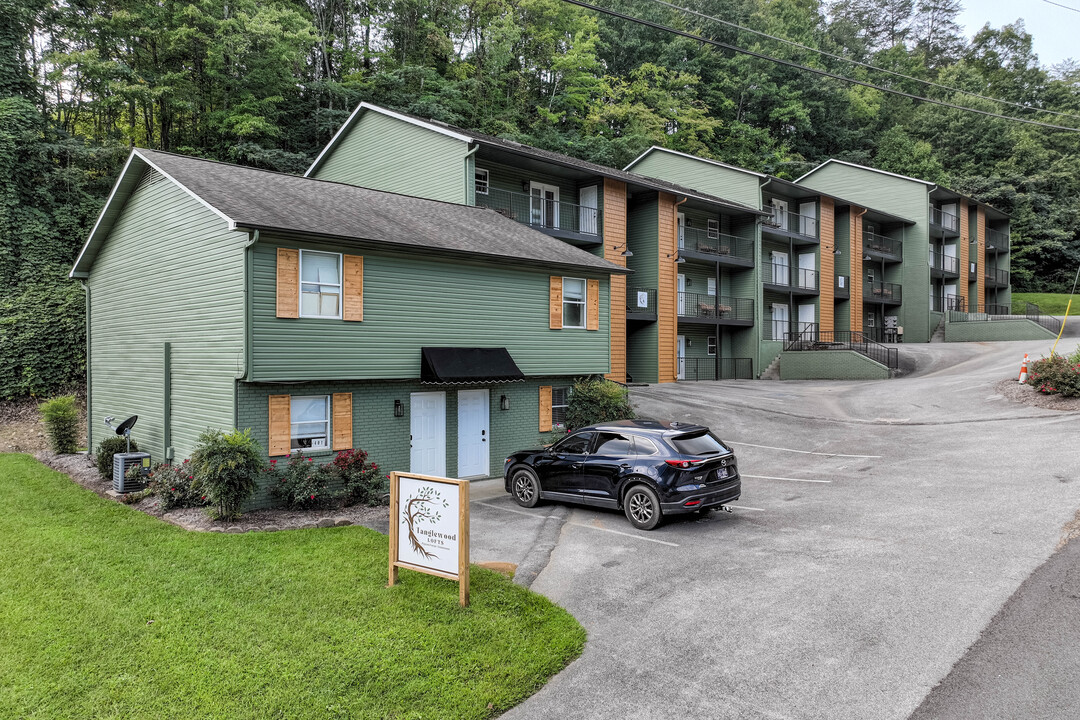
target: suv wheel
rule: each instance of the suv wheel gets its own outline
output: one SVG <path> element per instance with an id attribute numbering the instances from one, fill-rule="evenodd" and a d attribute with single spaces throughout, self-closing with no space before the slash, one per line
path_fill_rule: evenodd
<path id="1" fill-rule="evenodd" d="M 633 526 L 642 530 L 651 530 L 657 526 L 661 519 L 661 510 L 657 496 L 650 488 L 644 485 L 636 485 L 628 491 L 624 499 L 624 513 Z"/>
<path id="2" fill-rule="evenodd" d="M 539 482 L 534 472 L 527 468 L 517 468 L 511 476 L 511 493 L 515 501 L 522 507 L 531 508 L 538 504 L 540 496 Z"/>

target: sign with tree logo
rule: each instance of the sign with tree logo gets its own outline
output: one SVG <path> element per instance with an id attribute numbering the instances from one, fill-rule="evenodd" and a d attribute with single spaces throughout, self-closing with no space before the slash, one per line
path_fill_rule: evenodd
<path id="1" fill-rule="evenodd" d="M 458 581 L 461 606 L 467 606 L 469 601 L 469 481 L 392 471 L 390 478 L 390 521 L 389 586 L 398 582 L 398 568 L 404 568 Z"/>

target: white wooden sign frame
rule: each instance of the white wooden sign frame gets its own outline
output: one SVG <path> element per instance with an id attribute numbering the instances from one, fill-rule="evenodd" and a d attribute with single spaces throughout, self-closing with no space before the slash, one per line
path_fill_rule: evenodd
<path id="1" fill-rule="evenodd" d="M 459 585 L 459 600 L 462 607 L 469 605 L 469 570 L 470 558 L 469 535 L 469 481 L 442 477 L 394 471 L 390 475 L 389 580 L 388 587 L 398 583 L 398 568 L 404 568 L 456 581 Z M 425 565 L 421 562 L 407 562 L 400 559 L 399 544 L 403 525 L 410 534 L 410 543 L 420 544 L 419 538 L 412 534 L 409 523 L 403 520 L 400 488 L 402 479 L 416 480 L 439 489 L 435 492 L 448 491 L 456 494 L 458 501 L 457 536 L 457 573 Z"/>

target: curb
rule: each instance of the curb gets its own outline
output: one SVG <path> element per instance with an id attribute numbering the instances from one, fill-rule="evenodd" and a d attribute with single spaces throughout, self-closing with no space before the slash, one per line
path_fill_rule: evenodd
<path id="1" fill-rule="evenodd" d="M 518 566 L 513 578 L 513 582 L 525 588 L 529 588 L 546 566 L 557 543 L 563 527 L 571 511 L 570 507 L 563 505 L 549 506 L 551 511 L 547 516 L 538 532 L 532 547 L 524 559 Z"/>

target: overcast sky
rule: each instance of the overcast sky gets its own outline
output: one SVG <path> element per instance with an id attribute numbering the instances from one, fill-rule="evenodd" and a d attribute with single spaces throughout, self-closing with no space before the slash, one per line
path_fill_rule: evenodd
<path id="1" fill-rule="evenodd" d="M 1034 48 L 1043 66 L 1049 66 L 1071 57 L 1080 60 L 1080 50 L 1077 45 L 1077 39 L 1080 35 L 1080 13 L 1060 6 L 1066 6 L 1080 10 L 1080 0 L 1054 0 L 1057 5 L 1041 0 L 964 0 L 965 9 L 958 18 L 969 40 L 988 21 L 992 27 L 998 28 L 1022 18 L 1027 31 L 1034 37 Z"/>

